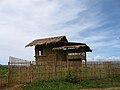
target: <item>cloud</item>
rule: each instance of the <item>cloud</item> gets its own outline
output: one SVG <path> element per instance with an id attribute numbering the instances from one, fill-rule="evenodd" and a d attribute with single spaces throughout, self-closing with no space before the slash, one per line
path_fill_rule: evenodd
<path id="1" fill-rule="evenodd" d="M 34 60 L 33 59 L 34 54 L 33 53 L 34 51 L 30 49 L 25 49 L 24 47 L 27 43 L 36 38 L 40 38 L 45 37 L 59 35 L 59 30 L 55 30 L 55 28 L 53 28 L 59 24 L 67 22 L 75 19 L 76 18 L 78 13 L 84 11 L 85 9 L 82 4 L 79 9 L 78 7 L 77 9 L 78 5 L 76 7 L 76 1 L 68 2 L 70 1 L 59 1 L 37 0 L 14 0 L 8 1 L 10 0 L 2 0 L 0 4 L 0 39 L 2 43 L 0 45 L 0 53 L 2 53 L 0 57 L 1 57 L 0 63 L 6 63 L 8 60 L 8 56 L 14 56 L 22 58 Z M 60 34 L 63 35 L 66 32 L 67 31 L 62 31 L 64 32 Z M 71 6 L 72 4 L 72 8 Z"/>
<path id="2" fill-rule="evenodd" d="M 89 57 L 88 60 L 89 61 L 98 61 L 102 62 L 105 61 L 103 62 L 108 61 L 120 61 L 120 57 L 112 56 L 97 56 L 93 57 Z"/>

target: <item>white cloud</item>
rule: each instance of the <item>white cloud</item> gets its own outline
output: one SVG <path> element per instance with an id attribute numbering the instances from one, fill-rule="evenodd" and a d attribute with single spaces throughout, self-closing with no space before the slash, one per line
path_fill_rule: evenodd
<path id="1" fill-rule="evenodd" d="M 90 57 L 89 56 L 88 61 L 101 61 L 99 62 L 103 61 L 101 62 L 106 61 L 120 61 L 120 57 L 112 56 L 97 56 L 93 57 Z"/>

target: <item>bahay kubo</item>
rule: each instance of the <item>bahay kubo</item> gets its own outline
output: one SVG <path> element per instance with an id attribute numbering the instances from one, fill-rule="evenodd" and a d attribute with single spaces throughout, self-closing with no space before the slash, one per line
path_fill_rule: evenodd
<path id="1" fill-rule="evenodd" d="M 56 61 L 81 61 L 81 63 L 84 59 L 86 63 L 86 52 L 91 52 L 92 50 L 84 43 L 68 42 L 67 38 L 65 37 L 67 36 L 59 36 L 57 37 L 45 38 L 41 39 L 37 39 L 33 41 L 27 45 L 25 46 L 27 47 L 31 46 L 35 46 L 35 56 L 36 64 L 38 64 L 39 66 L 40 61 L 46 60 L 47 62 L 47 60 Z"/>

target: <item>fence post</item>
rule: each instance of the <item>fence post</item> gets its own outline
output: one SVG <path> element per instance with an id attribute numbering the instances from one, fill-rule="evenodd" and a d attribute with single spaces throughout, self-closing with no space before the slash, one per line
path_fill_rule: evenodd
<path id="1" fill-rule="evenodd" d="M 30 81 L 31 84 L 33 80 L 33 75 L 32 64 L 30 60 L 30 72 L 28 72 L 32 75 L 29 76 L 31 76 Z"/>
<path id="2" fill-rule="evenodd" d="M 9 86 L 10 78 L 10 62 L 8 62 L 8 68 L 7 79 L 7 83 Z"/>
<path id="3" fill-rule="evenodd" d="M 18 69 L 19 76 L 18 76 L 19 78 L 18 81 L 19 79 L 18 84 L 21 84 L 21 66 L 19 64 Z"/>
<path id="4" fill-rule="evenodd" d="M 67 72 L 69 69 L 69 65 L 68 54 L 68 49 L 66 49 L 66 53 L 67 59 Z"/>

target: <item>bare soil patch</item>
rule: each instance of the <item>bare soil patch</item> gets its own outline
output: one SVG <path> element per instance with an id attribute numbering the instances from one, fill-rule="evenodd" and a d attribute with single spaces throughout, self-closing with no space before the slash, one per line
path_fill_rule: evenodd
<path id="1" fill-rule="evenodd" d="M 23 90 L 22 87 L 24 85 L 20 84 L 18 85 L 11 85 L 7 87 L 0 89 L 1 90 Z"/>

